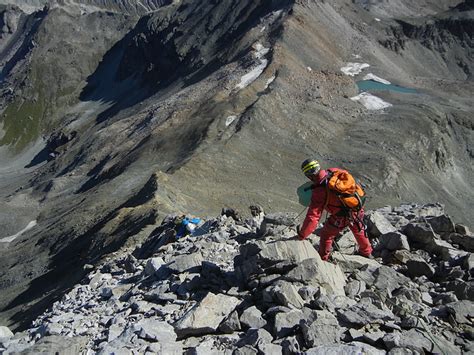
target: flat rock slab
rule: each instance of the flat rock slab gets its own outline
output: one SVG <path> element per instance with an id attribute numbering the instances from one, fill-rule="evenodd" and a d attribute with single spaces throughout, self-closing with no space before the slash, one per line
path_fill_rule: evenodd
<path id="1" fill-rule="evenodd" d="M 391 311 L 387 309 L 383 310 L 370 303 L 366 302 L 364 303 L 360 303 L 350 307 L 350 308 L 345 311 L 341 311 L 339 318 L 342 323 L 357 327 L 358 326 L 363 326 L 368 324 L 375 323 L 382 324 L 388 321 L 392 321 L 396 319 L 395 315 Z"/>
<path id="2" fill-rule="evenodd" d="M 474 302 L 467 300 L 460 300 L 462 301 L 453 302 L 446 305 L 448 312 L 454 316 L 456 322 L 466 324 L 470 324 L 474 316 Z"/>
<path id="3" fill-rule="evenodd" d="M 378 349 L 370 345 L 364 343 L 356 342 L 345 344 L 338 344 L 324 345 L 311 348 L 304 352 L 307 355 L 358 355 L 362 354 L 367 355 L 383 355 L 387 352 Z"/>
<path id="4" fill-rule="evenodd" d="M 380 267 L 381 265 L 375 260 L 366 258 L 362 256 L 358 255 L 352 255 L 342 254 L 338 252 L 332 252 L 332 258 L 342 270 L 349 272 L 355 269 L 359 269 L 367 265 L 375 267 Z"/>
<path id="5" fill-rule="evenodd" d="M 313 347 L 326 344 L 336 343 L 340 341 L 340 337 L 344 329 L 340 327 L 336 317 L 327 311 L 315 311 L 316 315 L 316 320 L 310 324 L 306 323 L 301 326 L 304 338 L 309 347 Z"/>
<path id="6" fill-rule="evenodd" d="M 307 259 L 302 261 L 284 277 L 285 279 L 303 283 L 307 285 L 318 286 L 325 288 L 330 293 L 338 295 L 345 295 L 344 287 L 346 283 L 344 274 L 339 266 L 328 262 L 322 261 L 318 254 L 318 257 Z"/>
<path id="7" fill-rule="evenodd" d="M 175 257 L 171 262 L 167 264 L 167 268 L 174 273 L 192 272 L 196 272 L 200 270 L 202 262 L 205 260 L 201 252 L 196 252 L 188 255 L 180 255 Z"/>
<path id="8" fill-rule="evenodd" d="M 179 337 L 191 335 L 200 335 L 212 333 L 216 331 L 220 324 L 235 308 L 241 301 L 237 298 L 220 294 L 208 293 L 202 301 L 201 301 L 192 308 L 180 319 L 174 324 L 175 330 Z"/>
<path id="9" fill-rule="evenodd" d="M 175 341 L 177 337 L 173 327 L 166 322 L 150 319 L 144 319 L 137 323 L 136 326 L 140 327 L 139 336 L 140 338 L 151 341 L 157 341 L 163 343 L 171 343 Z"/>
<path id="10" fill-rule="evenodd" d="M 301 262 L 306 259 L 315 258 L 320 256 L 309 241 L 303 241 L 290 239 L 288 240 L 280 240 L 265 242 L 267 241 L 258 241 L 254 243 L 260 250 L 259 254 L 260 258 L 275 262 L 284 261 L 295 263 Z"/>

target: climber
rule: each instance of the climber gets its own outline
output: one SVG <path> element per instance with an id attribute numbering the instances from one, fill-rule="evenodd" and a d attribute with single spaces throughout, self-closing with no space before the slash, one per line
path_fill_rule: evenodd
<path id="1" fill-rule="evenodd" d="M 319 161 L 308 159 L 303 162 L 301 168 L 304 174 L 313 182 L 311 200 L 307 214 L 302 226 L 297 228 L 298 235 L 298 239 L 304 240 L 315 230 L 317 226 L 323 211 L 326 210 L 330 215 L 324 224 L 320 234 L 319 254 L 323 260 L 328 260 L 334 238 L 345 228 L 348 226 L 354 235 L 359 247 L 358 254 L 368 258 L 372 258 L 372 247 L 367 237 L 365 232 L 363 203 L 359 197 L 349 197 L 355 201 L 350 207 L 344 200 L 348 194 L 342 195 L 333 189 L 331 178 L 336 175 L 348 176 L 354 181 L 352 177 L 347 171 L 338 168 L 320 169 Z M 361 188 L 357 185 L 358 191 L 363 195 Z"/>

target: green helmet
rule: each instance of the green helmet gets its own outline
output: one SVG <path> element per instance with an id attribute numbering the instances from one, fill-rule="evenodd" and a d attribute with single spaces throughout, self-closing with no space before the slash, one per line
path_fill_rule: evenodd
<path id="1" fill-rule="evenodd" d="M 306 176 L 310 176 L 316 173 L 320 170 L 320 165 L 318 161 L 313 159 L 307 159 L 302 163 L 301 168 L 302 171 Z"/>

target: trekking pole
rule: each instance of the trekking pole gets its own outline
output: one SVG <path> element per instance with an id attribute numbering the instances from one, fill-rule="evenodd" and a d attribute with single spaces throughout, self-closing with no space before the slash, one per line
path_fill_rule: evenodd
<path id="1" fill-rule="evenodd" d="M 283 229 L 282 233 L 286 232 L 287 230 L 288 229 L 295 225 L 296 220 L 306 211 L 306 207 L 304 207 L 304 208 L 297 216 L 292 219 L 292 223 L 291 225 L 287 225 L 286 228 Z"/>

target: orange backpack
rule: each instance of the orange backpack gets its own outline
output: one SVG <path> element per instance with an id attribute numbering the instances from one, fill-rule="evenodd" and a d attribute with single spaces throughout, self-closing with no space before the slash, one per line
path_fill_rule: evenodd
<path id="1" fill-rule="evenodd" d="M 329 172 L 329 176 L 327 179 L 327 188 L 335 193 L 339 198 L 345 207 L 351 210 L 355 211 L 359 211 L 363 207 L 366 198 L 365 193 L 360 185 L 356 183 L 354 177 L 349 173 L 345 171 L 340 170 L 338 171 Z M 327 196 L 329 197 L 329 193 Z"/>

